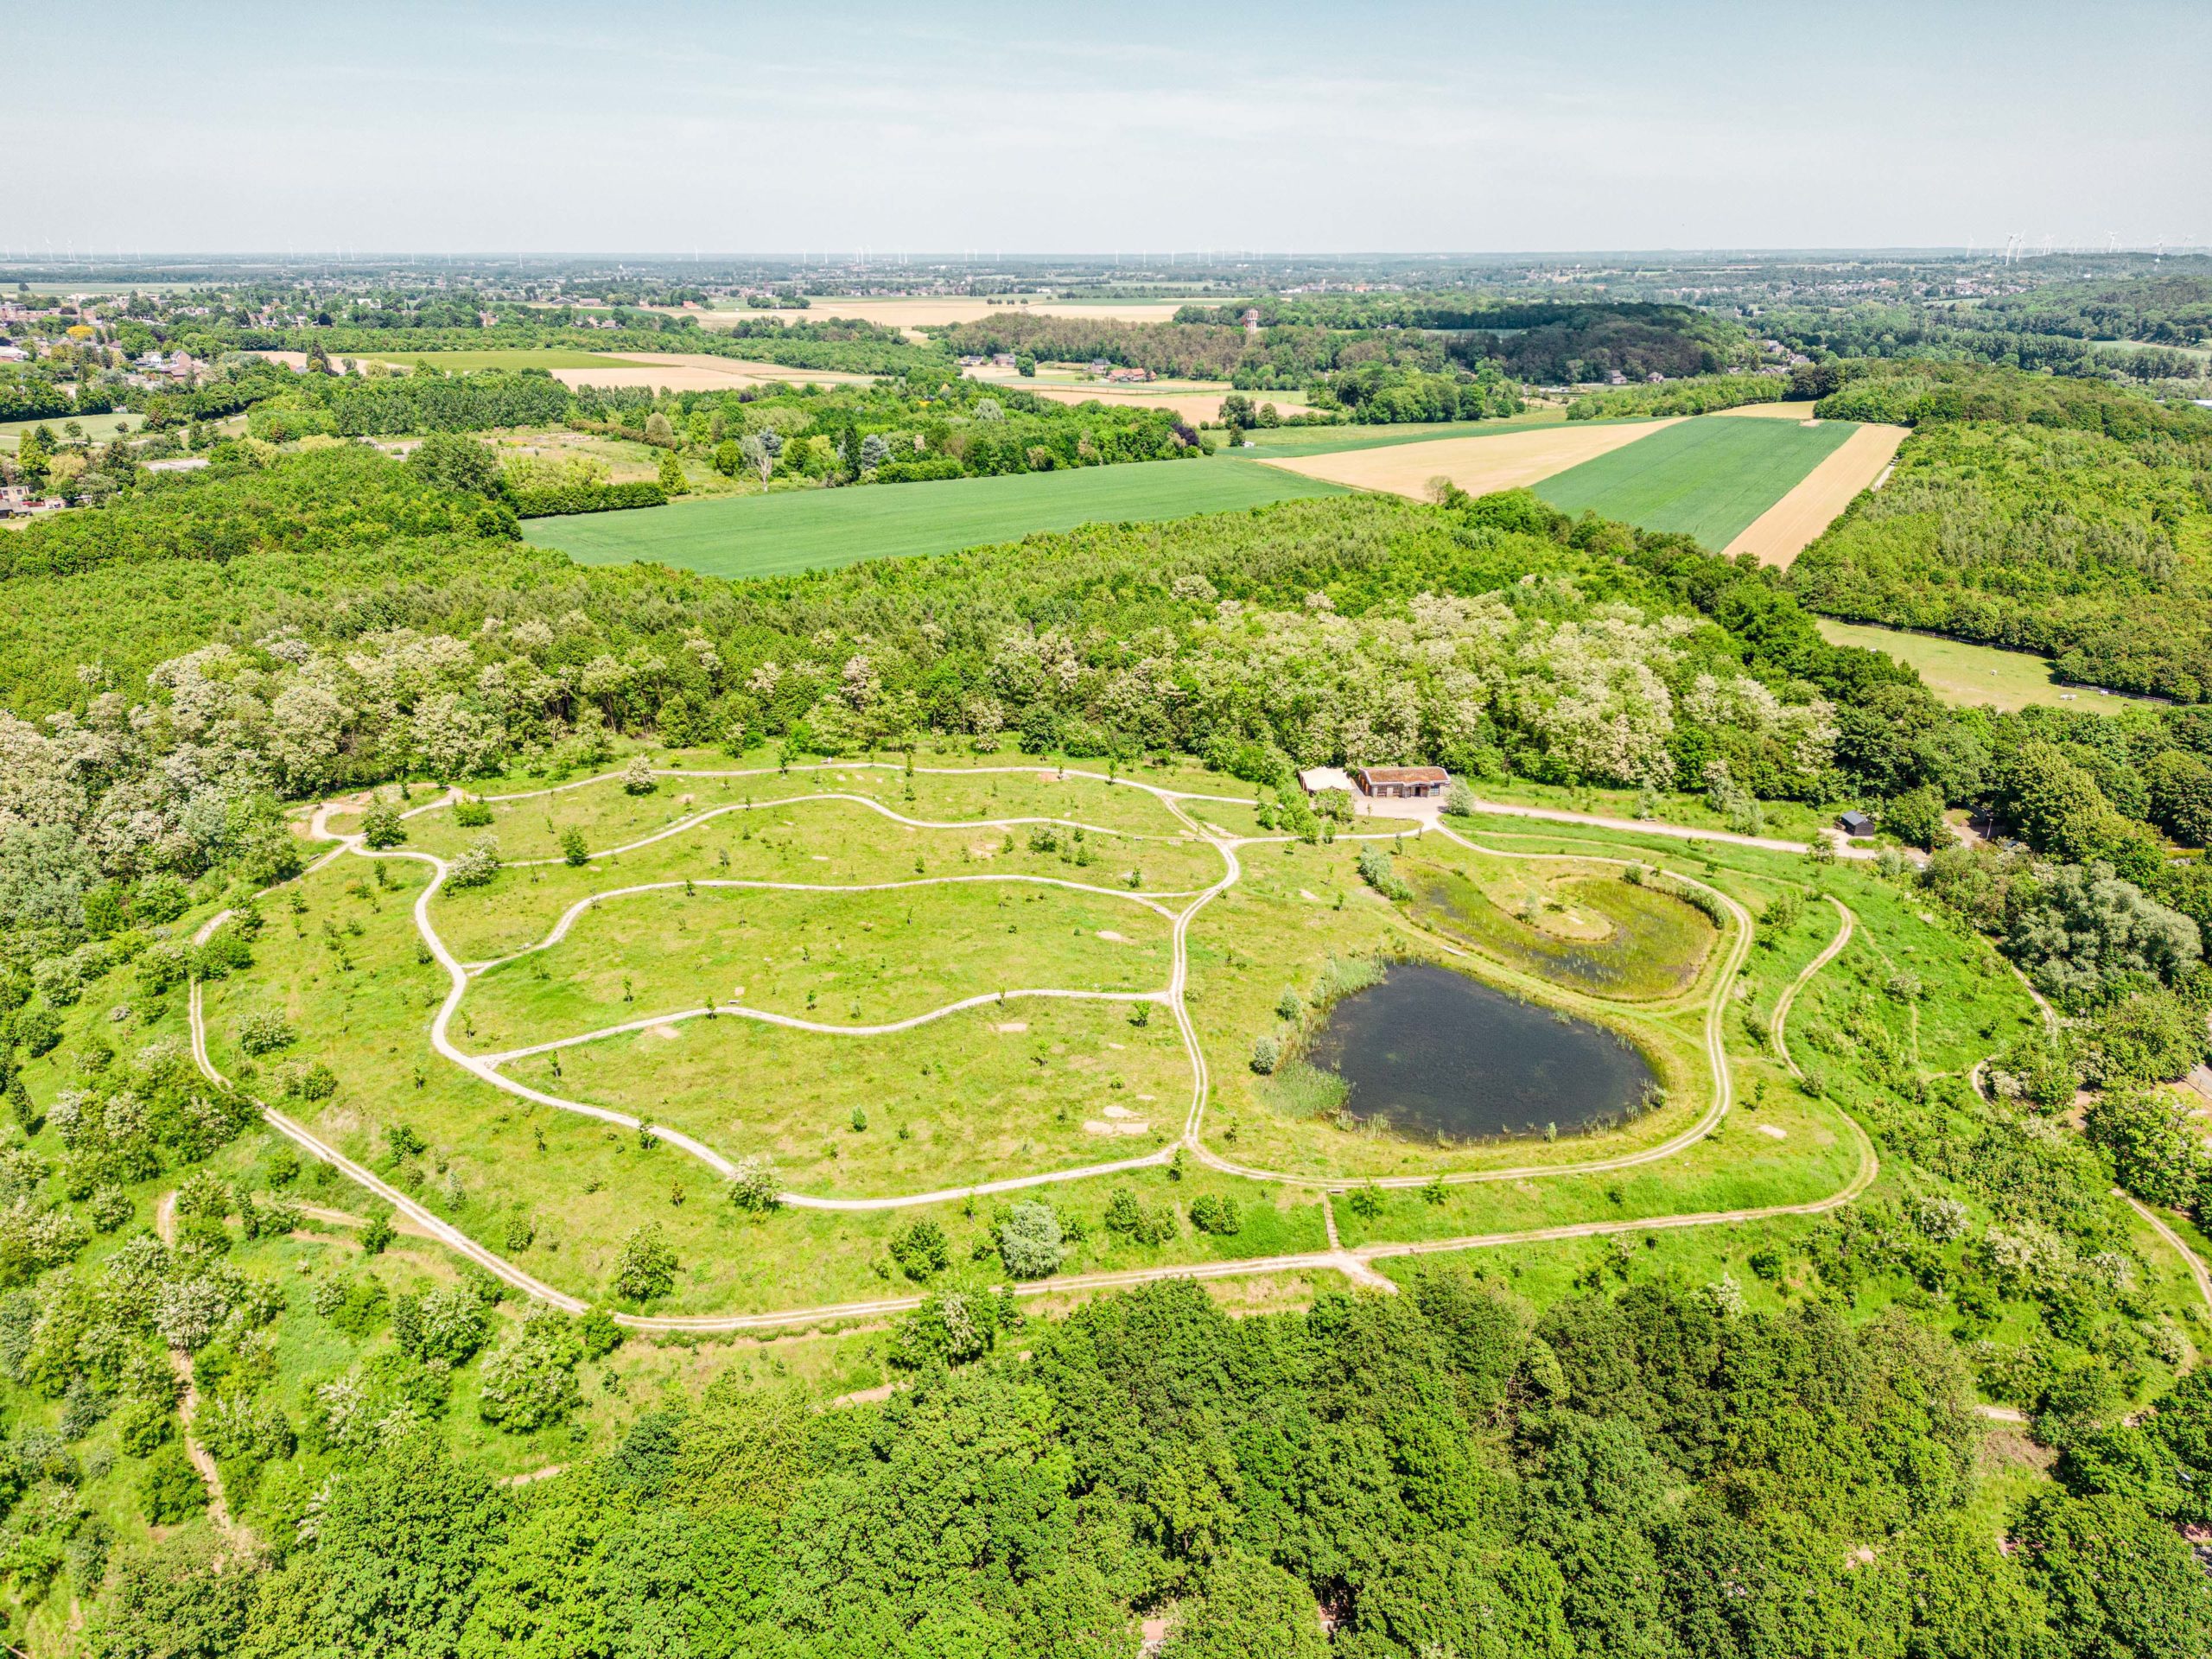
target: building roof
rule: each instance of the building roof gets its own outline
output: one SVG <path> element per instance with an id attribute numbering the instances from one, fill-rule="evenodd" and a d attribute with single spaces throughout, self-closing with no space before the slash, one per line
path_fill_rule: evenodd
<path id="1" fill-rule="evenodd" d="M 1298 774 L 1299 783 L 1308 793 L 1317 793 L 1325 790 L 1338 790 L 1350 793 L 1352 788 L 1351 779 L 1340 768 L 1327 766 L 1301 769 Z"/>
<path id="2" fill-rule="evenodd" d="M 1358 776 L 1369 785 L 1380 784 L 1448 783 L 1448 774 L 1443 768 L 1433 766 L 1361 767 Z"/>

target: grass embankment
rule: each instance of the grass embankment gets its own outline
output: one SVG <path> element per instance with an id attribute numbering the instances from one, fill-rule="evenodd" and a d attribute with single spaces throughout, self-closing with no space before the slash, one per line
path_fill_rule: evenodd
<path id="1" fill-rule="evenodd" d="M 908 484 L 780 493 L 529 521 L 524 537 L 590 564 L 654 561 L 725 577 L 772 575 L 836 567 L 877 557 L 925 556 L 1096 522 L 1147 521 L 1246 508 L 1288 499 L 1339 493 L 1338 486 L 1224 457 Z"/>
<path id="2" fill-rule="evenodd" d="M 1831 644 L 1879 651 L 1916 669 L 1938 699 L 1959 707 L 1990 706 L 2007 712 L 2038 704 L 2105 713 L 2116 712 L 2140 701 L 2057 681 L 2050 660 L 2031 652 L 1976 645 L 1948 637 L 1873 625 L 1852 624 L 1821 617 L 1817 626 Z"/>
<path id="3" fill-rule="evenodd" d="M 1785 421 L 1708 416 L 1681 422 L 1545 479 L 1534 486 L 1537 494 L 1557 508 L 1577 514 L 1589 511 L 1647 529 L 1688 533 L 1711 549 L 1722 549 L 1791 490 L 1858 429 L 1853 423 L 1825 422 L 1808 427 Z"/>

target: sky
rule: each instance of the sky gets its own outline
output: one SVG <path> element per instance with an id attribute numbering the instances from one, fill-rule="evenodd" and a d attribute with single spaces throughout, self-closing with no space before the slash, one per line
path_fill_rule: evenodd
<path id="1" fill-rule="evenodd" d="M 571 3 L 109 1 L 82 14 L 0 0 L 0 40 L 48 41 L 51 73 L 16 56 L 0 107 L 0 252 L 363 251 L 790 254 L 1128 253 L 1246 248 L 1277 252 L 1988 246 L 2017 232 L 2066 244 L 2212 243 L 2212 3 L 1855 2 L 1516 0 L 1516 3 Z"/>

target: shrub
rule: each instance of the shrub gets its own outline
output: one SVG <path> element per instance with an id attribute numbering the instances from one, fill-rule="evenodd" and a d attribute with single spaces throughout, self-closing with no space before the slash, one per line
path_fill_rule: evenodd
<path id="1" fill-rule="evenodd" d="M 1209 1194 L 1197 1198 L 1190 1205 L 1189 1214 L 1192 1225 L 1200 1231 L 1220 1236 L 1233 1236 L 1241 1230 L 1241 1217 L 1238 1207 L 1233 1200 L 1221 1195 Z"/>
<path id="2" fill-rule="evenodd" d="M 654 793 L 658 785 L 648 757 L 641 753 L 632 757 L 625 767 L 622 775 L 622 785 L 626 792 L 636 797 Z"/>
<path id="3" fill-rule="evenodd" d="M 472 888 L 488 884 L 497 874 L 500 867 L 499 845 L 496 836 L 487 834 L 475 840 L 449 863 L 446 880 L 447 887 L 458 889 Z"/>
<path id="4" fill-rule="evenodd" d="M 1412 899 L 1411 888 L 1396 874 L 1389 853 L 1378 846 L 1370 845 L 1363 848 L 1357 860 L 1358 873 L 1370 887 L 1387 899 L 1402 902 Z"/>
<path id="5" fill-rule="evenodd" d="M 624 1339 L 624 1332 L 611 1313 L 603 1309 L 594 1308 L 586 1313 L 578 1322 L 577 1330 L 584 1357 L 600 1359 L 620 1345 Z"/>
<path id="6" fill-rule="evenodd" d="M 1173 1213 L 1144 1206 L 1130 1189 L 1118 1186 L 1111 1195 L 1103 1219 L 1109 1230 L 1145 1245 L 1155 1245 L 1173 1237 L 1176 1231 Z"/>
<path id="7" fill-rule="evenodd" d="M 493 810 L 488 804 L 479 798 L 465 797 L 455 802 L 452 816 L 456 825 L 466 828 L 480 828 L 489 826 L 493 821 Z"/>
<path id="8" fill-rule="evenodd" d="M 674 1252 L 666 1243 L 659 1224 L 649 1224 L 629 1233 L 620 1249 L 613 1281 L 618 1294 L 639 1302 L 648 1302 L 667 1294 L 673 1288 L 678 1265 Z"/>
<path id="9" fill-rule="evenodd" d="M 400 845 L 406 838 L 406 830 L 402 817 L 396 806 L 380 802 L 364 815 L 361 831 L 364 842 L 371 849 L 381 849 Z"/>
<path id="10" fill-rule="evenodd" d="M 419 1297 L 403 1297 L 394 1303 L 391 1321 L 395 1341 L 400 1351 L 418 1361 L 441 1363 L 454 1368 L 465 1363 L 482 1347 L 489 1334 L 482 1299 L 472 1286 L 461 1285 L 438 1287 Z"/>
<path id="11" fill-rule="evenodd" d="M 1020 1200 L 1013 1205 L 998 1220 L 994 1230 L 1000 1255 L 1008 1274 L 1018 1280 L 1047 1277 L 1058 1268 L 1063 1252 L 1063 1230 L 1058 1214 L 1049 1205 L 1035 1200 Z"/>
<path id="12" fill-rule="evenodd" d="M 906 1369 L 918 1369 L 933 1360 L 953 1364 L 976 1358 L 988 1351 L 1000 1332 L 1019 1330 L 1025 1322 L 1009 1292 L 965 1287 L 944 1290 L 931 1296 L 901 1322 L 894 1339 L 893 1363 Z"/>
<path id="13" fill-rule="evenodd" d="M 893 1235 L 888 1249 L 906 1277 L 918 1282 L 949 1266 L 950 1256 L 949 1243 L 940 1225 L 925 1217 Z"/>
<path id="14" fill-rule="evenodd" d="M 590 854 L 587 842 L 579 828 L 572 825 L 563 831 L 559 838 L 559 849 L 566 864 L 573 868 L 580 868 L 590 863 Z"/>
<path id="15" fill-rule="evenodd" d="M 1255 1039 L 1253 1045 L 1249 1063 L 1252 1071 L 1262 1075 L 1268 1075 L 1274 1072 L 1281 1060 L 1281 1043 L 1274 1035 L 1262 1035 Z"/>
<path id="16" fill-rule="evenodd" d="M 1287 1021 L 1296 1021 L 1301 1017 L 1304 1010 L 1302 999 L 1295 989 L 1287 988 L 1278 1000 L 1275 1010 L 1278 1018 Z"/>
<path id="17" fill-rule="evenodd" d="M 526 1313 L 520 1328 L 482 1362 L 479 1412 L 485 1420 L 513 1433 L 529 1433 L 565 1419 L 582 1402 L 574 1370 L 582 1356 L 582 1342 L 562 1315 L 550 1309 L 534 1306 Z"/>
<path id="18" fill-rule="evenodd" d="M 180 1446 L 167 1443 L 156 1446 L 140 1476 L 138 1489 L 142 1513 L 150 1525 L 172 1526 L 195 1517 L 207 1508 L 207 1493 L 204 1483 Z"/>
<path id="19" fill-rule="evenodd" d="M 379 1213 L 371 1217 L 359 1233 L 359 1241 L 365 1255 L 372 1255 L 381 1254 L 397 1237 L 396 1230 L 388 1215 Z"/>
<path id="20" fill-rule="evenodd" d="M 245 1016 L 238 1024 L 236 1033 L 238 1046 L 246 1054 L 258 1058 L 289 1046 L 296 1040 L 296 1034 L 283 1014 L 273 1011 L 261 1011 Z"/>
<path id="21" fill-rule="evenodd" d="M 135 1211 L 130 1197 L 118 1186 L 105 1185 L 95 1189 L 87 1205 L 87 1213 L 96 1230 L 102 1233 L 113 1232 L 128 1224 Z"/>
<path id="22" fill-rule="evenodd" d="M 511 1252 L 520 1252 L 529 1249 L 534 1242 L 535 1234 L 534 1221 L 526 1214 L 518 1214 L 510 1217 L 506 1224 L 504 1235 L 505 1246 Z"/>
<path id="23" fill-rule="evenodd" d="M 772 1211 L 781 1205 L 781 1179 L 772 1162 L 764 1156 L 753 1155 L 738 1161 L 730 1192 L 731 1199 L 739 1208 L 759 1213 Z"/>

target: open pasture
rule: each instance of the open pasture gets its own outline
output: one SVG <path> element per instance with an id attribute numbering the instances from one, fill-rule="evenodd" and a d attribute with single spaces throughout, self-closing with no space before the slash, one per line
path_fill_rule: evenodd
<path id="1" fill-rule="evenodd" d="M 1575 515 L 1588 511 L 1649 529 L 1688 534 L 1710 549 L 1725 549 L 1850 440 L 1858 429 L 1847 423 L 1821 423 L 1810 427 L 1786 421 L 1709 416 L 1674 423 L 1636 443 L 1604 454 L 1538 481 L 1535 493 L 1555 507 Z"/>
<path id="2" fill-rule="evenodd" d="M 881 557 L 926 556 L 1097 522 L 1136 522 L 1242 509 L 1288 499 L 1338 493 L 1337 485 L 1224 457 L 914 483 L 774 493 L 623 512 L 531 519 L 524 525 L 524 539 L 565 551 L 581 563 L 598 564 L 652 561 L 732 578 L 787 575 Z"/>

